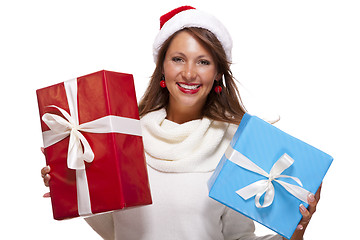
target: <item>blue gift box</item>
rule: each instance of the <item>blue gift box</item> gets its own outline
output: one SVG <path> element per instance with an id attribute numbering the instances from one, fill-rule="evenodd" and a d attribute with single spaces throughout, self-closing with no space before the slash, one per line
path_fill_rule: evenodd
<path id="1" fill-rule="evenodd" d="M 287 191 L 277 180 L 295 185 L 300 187 L 298 183 L 291 178 L 281 176 L 285 175 L 298 178 L 302 184 L 302 188 L 314 194 L 319 187 L 326 173 L 332 162 L 333 158 L 327 154 L 308 144 L 284 132 L 255 116 L 245 114 L 231 142 L 226 154 L 224 154 L 208 183 L 209 185 L 209 196 L 235 210 L 273 230 L 286 238 L 290 239 L 298 224 L 302 217 L 298 206 L 302 203 L 306 208 L 308 204 L 297 198 Z M 269 206 L 261 208 L 256 206 L 254 196 L 246 199 L 237 194 L 237 191 L 261 180 L 272 184 L 274 188 L 274 197 L 272 202 Z M 277 179 L 272 181 L 268 178 L 262 175 L 238 165 L 231 160 L 237 157 L 236 154 L 240 154 L 269 174 L 273 166 L 285 153 L 293 160 Z M 264 201 L 264 195 L 257 201 L 262 205 Z"/>

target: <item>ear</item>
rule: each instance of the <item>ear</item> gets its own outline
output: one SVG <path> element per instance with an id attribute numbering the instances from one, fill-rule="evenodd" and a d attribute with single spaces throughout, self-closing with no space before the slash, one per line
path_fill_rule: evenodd
<path id="1" fill-rule="evenodd" d="M 222 74 L 220 73 L 218 73 L 215 78 L 216 81 L 220 81 L 222 77 Z"/>

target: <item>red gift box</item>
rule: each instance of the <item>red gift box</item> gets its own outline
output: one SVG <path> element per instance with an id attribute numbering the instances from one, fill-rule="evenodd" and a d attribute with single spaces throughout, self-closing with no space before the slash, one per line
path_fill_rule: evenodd
<path id="1" fill-rule="evenodd" d="M 54 219 L 58 220 L 99 213 L 152 203 L 149 186 L 140 127 L 139 116 L 133 79 L 133 75 L 107 71 L 99 71 L 82 77 L 37 90 L 37 95 L 40 115 L 42 119 L 41 124 L 44 139 L 46 163 L 51 167 L 51 179 L 49 183 Z"/>

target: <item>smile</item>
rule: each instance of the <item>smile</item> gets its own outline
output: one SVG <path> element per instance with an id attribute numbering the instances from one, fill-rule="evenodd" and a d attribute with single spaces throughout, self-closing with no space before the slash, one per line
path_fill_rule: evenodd
<path id="1" fill-rule="evenodd" d="M 179 88 L 183 93 L 190 94 L 194 94 L 198 92 L 200 90 L 201 84 L 195 84 L 179 83 L 180 82 L 176 83 Z"/>

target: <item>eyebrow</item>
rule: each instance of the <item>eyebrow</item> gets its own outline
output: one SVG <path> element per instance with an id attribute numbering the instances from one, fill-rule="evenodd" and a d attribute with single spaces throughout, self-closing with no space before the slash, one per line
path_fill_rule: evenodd
<path id="1" fill-rule="evenodd" d="M 173 55 L 177 55 L 186 56 L 184 53 L 180 52 L 175 52 L 171 54 Z"/>
<path id="2" fill-rule="evenodd" d="M 204 55 L 200 55 L 200 56 L 197 57 L 199 58 L 210 58 L 211 56 Z"/>
<path id="3" fill-rule="evenodd" d="M 200 55 L 196 57 L 197 59 L 204 58 L 213 58 L 209 55 L 210 56 L 206 55 Z M 186 56 L 183 52 L 179 52 L 177 51 L 171 54 L 174 55 L 180 55 L 186 57 Z"/>

